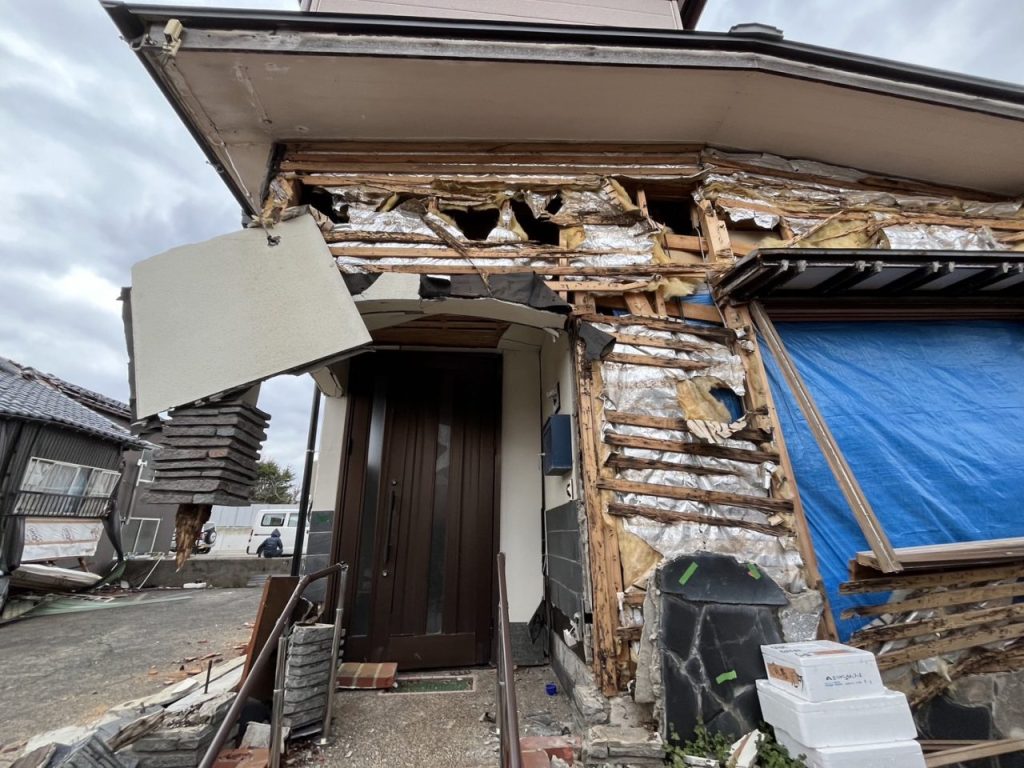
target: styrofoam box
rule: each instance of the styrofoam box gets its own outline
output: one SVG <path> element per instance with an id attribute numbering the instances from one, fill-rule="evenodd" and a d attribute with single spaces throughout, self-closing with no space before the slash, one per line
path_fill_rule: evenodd
<path id="1" fill-rule="evenodd" d="M 905 696 L 901 693 L 884 689 L 881 693 L 864 697 L 823 702 L 809 702 L 764 680 L 757 680 L 757 690 L 764 720 L 776 728 L 785 731 L 802 744 L 814 748 L 913 740 L 916 736 L 916 728 Z"/>
<path id="2" fill-rule="evenodd" d="M 922 750 L 918 742 L 910 740 L 875 744 L 820 748 L 816 749 L 803 745 L 783 730 L 776 729 L 775 734 L 777 742 L 789 751 L 790 756 L 795 758 L 803 755 L 807 768 L 925 768 L 926 765 Z"/>
<path id="3" fill-rule="evenodd" d="M 766 645 L 761 647 L 769 681 L 774 685 L 794 693 L 808 701 L 817 702 L 871 695 L 884 690 L 875 657 L 870 652 L 825 640 L 796 643 Z"/>

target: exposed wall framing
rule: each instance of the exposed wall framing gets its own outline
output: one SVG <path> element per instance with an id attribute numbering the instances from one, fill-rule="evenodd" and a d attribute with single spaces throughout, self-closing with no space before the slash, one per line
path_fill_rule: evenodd
<path id="1" fill-rule="evenodd" d="M 592 654 L 597 681 L 607 694 L 624 688 L 635 673 L 647 575 L 663 559 L 684 548 L 727 553 L 757 563 L 790 593 L 823 588 L 793 472 L 770 393 L 749 306 L 686 299 L 706 291 L 722 272 L 756 248 L 920 248 L 1024 250 L 1022 202 L 809 162 L 759 155 L 739 155 L 689 145 L 419 144 L 292 143 L 282 148 L 261 219 L 271 225 L 293 204 L 315 209 L 325 238 L 342 273 L 477 274 L 535 272 L 574 307 L 571 326 L 594 326 L 612 340 L 602 360 L 588 355 L 582 340 L 573 346 L 578 392 L 578 427 L 593 603 Z M 943 628 L 956 632 L 982 624 L 979 642 L 1016 641 L 1020 613 L 1015 605 L 978 606 L 973 603 Z M 863 644 L 927 636 L 937 626 L 931 618 L 862 634 Z M 889 656 L 893 665 L 968 646 L 953 638 Z M 658 395 L 665 408 L 624 397 L 633 378 Z M 819 633 L 834 638 L 835 626 L 826 605 Z M 724 388 L 741 406 L 732 414 L 715 392 Z M 996 581 L 1000 600 L 1018 593 Z M 869 589 L 896 584 L 873 576 Z M 956 663 L 969 672 L 978 668 L 964 656 Z M 926 693 L 940 689 L 932 678 L 923 678 Z M 849 278 L 870 279 L 867 268 Z"/>

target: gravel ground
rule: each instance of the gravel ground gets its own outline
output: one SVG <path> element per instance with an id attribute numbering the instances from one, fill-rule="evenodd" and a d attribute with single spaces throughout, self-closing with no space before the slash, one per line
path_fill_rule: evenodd
<path id="1" fill-rule="evenodd" d="M 495 714 L 495 671 L 488 668 L 448 673 L 421 673 L 425 675 L 449 674 L 470 675 L 476 679 L 473 692 L 400 694 L 371 691 L 339 691 L 335 703 L 335 720 L 330 744 L 323 748 L 316 747 L 298 751 L 285 762 L 297 767 L 318 766 L 324 768 L 393 768 L 435 766 L 450 768 L 474 768 L 497 765 L 498 750 L 494 724 L 480 719 L 484 713 Z M 552 698 L 545 693 L 545 684 L 556 680 L 550 667 L 534 667 L 516 670 L 516 687 L 519 706 L 521 735 L 554 735 L 574 727 L 567 698 L 560 692 Z"/>
<path id="2" fill-rule="evenodd" d="M 28 618 L 0 627 L 0 745 L 60 727 L 86 724 L 104 714 L 111 706 L 160 691 L 167 680 L 180 676 L 179 669 L 186 659 L 218 652 L 229 658 L 239 653 L 233 647 L 248 640 L 260 596 L 261 589 L 215 589 L 207 590 L 155 590 L 144 593 L 145 601 L 122 607 Z M 155 599 L 178 595 L 188 599 L 157 603 Z"/>

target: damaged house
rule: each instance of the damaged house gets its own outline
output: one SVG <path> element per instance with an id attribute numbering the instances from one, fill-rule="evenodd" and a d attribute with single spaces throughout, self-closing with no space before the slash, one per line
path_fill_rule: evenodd
<path id="1" fill-rule="evenodd" d="M 322 1 L 305 13 L 228 12 L 105 3 L 111 18 L 247 213 L 246 230 L 141 260 L 124 295 L 136 419 L 167 413 L 182 426 L 154 484 L 192 525 L 215 503 L 240 503 L 266 418 L 253 403 L 259 382 L 277 374 L 310 372 L 323 398 L 308 562 L 349 562 L 346 660 L 396 661 L 405 670 L 494 663 L 497 552 L 506 554 L 513 650 L 520 664 L 550 658 L 588 725 L 591 761 L 639 764 L 661 753 L 609 752 L 608 700 L 629 701 L 660 738 L 691 735 L 696 722 L 737 734 L 759 722 L 754 680 L 765 675 L 759 645 L 818 637 L 837 639 L 874 651 L 890 685 L 909 694 L 924 735 L 986 739 L 1024 728 L 1024 527 L 1019 512 L 1024 480 L 1024 211 L 1024 89 L 798 44 L 756 24 L 724 35 L 681 30 L 660 1 L 602 4 L 597 27 L 551 17 L 544 25 L 408 2 L 407 16 L 362 16 L 368 3 Z"/>
<path id="2" fill-rule="evenodd" d="M 111 561 L 124 562 L 120 511 L 130 508 L 136 472 L 135 464 L 145 444 L 126 428 L 130 415 L 125 404 L 7 359 L 0 357 L 0 611 L 4 608 L 11 586 L 48 591 L 67 591 L 96 585 L 104 574 L 89 572 L 87 562 L 102 571 L 109 571 Z"/>

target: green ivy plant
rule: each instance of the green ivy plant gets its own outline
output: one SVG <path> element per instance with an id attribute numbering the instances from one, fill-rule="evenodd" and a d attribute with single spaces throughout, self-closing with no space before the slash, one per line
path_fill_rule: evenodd
<path id="1" fill-rule="evenodd" d="M 710 732 L 703 723 L 699 722 L 691 739 L 681 744 L 677 733 L 673 731 L 671 741 L 666 747 L 666 763 L 673 768 L 691 768 L 683 761 L 686 756 L 702 757 L 716 760 L 722 768 L 727 768 L 732 744 L 740 737 Z M 791 757 L 786 749 L 776 741 L 773 729 L 763 723 L 760 729 L 765 736 L 759 743 L 756 764 L 758 768 L 807 768 L 803 755 Z"/>

